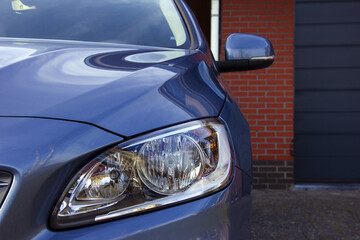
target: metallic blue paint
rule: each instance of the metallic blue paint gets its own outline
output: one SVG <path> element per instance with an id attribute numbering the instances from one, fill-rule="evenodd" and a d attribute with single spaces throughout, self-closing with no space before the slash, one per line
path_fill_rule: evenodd
<path id="1" fill-rule="evenodd" d="M 106 132 L 90 125 L 65 121 L 42 119 L 0 117 L 0 152 L 1 170 L 11 172 L 14 176 L 13 184 L 0 210 L 0 237 L 6 239 L 29 239 L 48 228 L 47 223 L 54 204 L 70 179 L 83 165 L 111 144 L 122 141 L 121 137 Z"/>
<path id="2" fill-rule="evenodd" d="M 11 172 L 15 178 L 10 191 L 0 210 L 0 236 L 9 239 L 100 239 L 249 239 L 251 171 L 251 154 L 249 128 L 236 104 L 217 81 L 218 74 L 211 55 L 193 16 L 183 0 L 177 2 L 191 33 L 193 48 L 189 50 L 181 50 L 138 46 L 49 40 L 0 39 L 0 170 Z M 232 183 L 224 189 L 212 195 L 178 205 L 159 210 L 95 225 L 70 230 L 54 231 L 48 225 L 50 215 L 62 192 L 70 180 L 78 170 L 104 150 L 127 138 L 178 123 L 208 117 L 219 117 L 227 124 L 235 154 L 236 166 Z"/>
<path id="3" fill-rule="evenodd" d="M 204 55 L 199 51 L 189 51 L 117 45 L 97 44 L 82 44 L 62 41 L 8 40 L 2 39 L 1 43 L 0 54 L 6 57 L 0 70 L 0 97 L 0 116 L 31 116 L 47 118 L 57 118 L 91 123 L 121 135 L 130 136 L 165 126 L 195 119 L 218 115 L 225 98 L 223 90 L 216 85 L 214 76 L 201 74 L 204 68 L 199 68 L 199 64 L 204 60 Z M 125 61 L 131 57 L 135 58 L 137 62 Z M 177 89 L 177 93 L 165 90 Z"/>
<path id="4" fill-rule="evenodd" d="M 252 158 L 250 136 L 250 131 L 248 123 L 239 109 L 236 102 L 228 95 L 226 102 L 222 111 L 219 117 L 227 124 L 230 135 L 232 139 L 233 147 L 236 157 L 237 161 L 236 163 L 239 168 L 247 175 L 251 178 L 252 174 Z"/>

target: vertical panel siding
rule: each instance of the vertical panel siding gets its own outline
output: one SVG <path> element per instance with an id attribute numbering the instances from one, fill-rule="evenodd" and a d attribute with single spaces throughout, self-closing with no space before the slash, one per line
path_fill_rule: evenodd
<path id="1" fill-rule="evenodd" d="M 360 181 L 360 123 L 359 119 L 360 113 L 360 19 L 360 1 L 346 1 L 342 0 L 322 1 L 297 0 L 295 17 L 295 178 L 297 182 L 355 182 Z"/>

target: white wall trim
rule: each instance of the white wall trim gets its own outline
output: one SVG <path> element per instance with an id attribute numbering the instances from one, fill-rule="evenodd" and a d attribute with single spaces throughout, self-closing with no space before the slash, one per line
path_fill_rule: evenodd
<path id="1" fill-rule="evenodd" d="M 219 60 L 219 18 L 220 0 L 211 0 L 211 31 L 210 35 L 211 41 L 211 45 L 210 47 L 212 52 L 215 59 L 215 60 Z"/>

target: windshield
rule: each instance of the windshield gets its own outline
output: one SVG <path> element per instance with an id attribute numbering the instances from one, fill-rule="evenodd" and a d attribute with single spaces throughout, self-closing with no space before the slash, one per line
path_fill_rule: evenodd
<path id="1" fill-rule="evenodd" d="M 0 3 L 0 37 L 29 38 L 71 40 L 99 42 L 119 43 L 156 46 L 165 47 L 190 48 L 190 42 L 189 37 L 182 19 L 173 1 L 167 0 L 11 0 L 2 1 Z"/>

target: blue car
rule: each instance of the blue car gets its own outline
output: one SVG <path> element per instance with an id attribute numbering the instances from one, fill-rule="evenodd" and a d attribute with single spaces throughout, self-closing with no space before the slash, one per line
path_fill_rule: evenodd
<path id="1" fill-rule="evenodd" d="M 77 0 L 5 0 L 0 2 L 0 239 L 248 239 L 250 235 L 251 185 L 252 171 L 249 127 L 238 107 L 218 79 L 221 72 L 252 70 L 267 67 L 274 61 L 274 52 L 270 42 L 262 37 L 244 34 L 231 34 L 225 43 L 226 61 L 215 61 L 191 11 L 183 0 Z"/>

